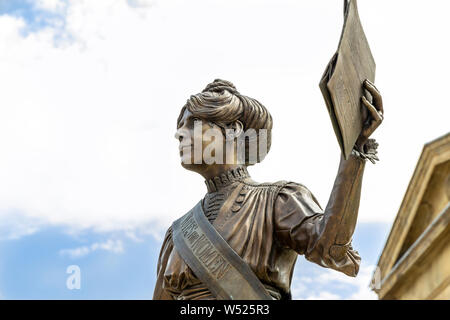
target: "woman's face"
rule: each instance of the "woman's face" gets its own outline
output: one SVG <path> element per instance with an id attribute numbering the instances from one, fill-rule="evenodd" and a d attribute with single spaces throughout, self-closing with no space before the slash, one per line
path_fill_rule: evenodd
<path id="1" fill-rule="evenodd" d="M 186 108 L 179 122 L 175 136 L 175 138 L 179 140 L 179 149 L 182 166 L 188 169 L 193 169 L 196 167 L 214 164 L 223 164 L 224 145 L 225 145 L 222 131 L 220 127 L 213 123 L 199 118 L 195 116 Z"/>

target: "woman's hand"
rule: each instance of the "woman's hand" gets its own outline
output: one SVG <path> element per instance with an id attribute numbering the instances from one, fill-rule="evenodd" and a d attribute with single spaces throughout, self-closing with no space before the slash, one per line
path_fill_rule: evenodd
<path id="1" fill-rule="evenodd" d="M 370 81 L 366 79 L 363 84 L 363 87 L 371 94 L 372 98 L 372 104 L 363 96 L 361 99 L 363 104 L 368 110 L 368 114 L 367 119 L 364 124 L 361 133 L 356 142 L 356 147 L 360 152 L 364 152 L 364 146 L 368 139 L 371 135 L 382 122 L 384 117 L 384 113 L 382 99 L 381 95 L 377 88 Z"/>

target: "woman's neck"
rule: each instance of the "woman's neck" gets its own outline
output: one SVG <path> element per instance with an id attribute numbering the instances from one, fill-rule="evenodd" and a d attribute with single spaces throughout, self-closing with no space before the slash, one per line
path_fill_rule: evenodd
<path id="1" fill-rule="evenodd" d="M 233 164 L 223 164 L 221 165 L 208 165 L 202 172 L 198 172 L 205 178 L 203 179 L 211 179 L 224 173 L 231 170 L 236 170 L 237 168 L 241 168 L 245 167 L 243 165 Z"/>
<path id="2" fill-rule="evenodd" d="M 233 166 L 226 169 L 218 171 L 216 175 L 212 175 L 210 178 L 205 179 L 205 183 L 209 192 L 214 192 L 233 183 L 234 182 L 244 180 L 250 176 L 245 166 Z"/>

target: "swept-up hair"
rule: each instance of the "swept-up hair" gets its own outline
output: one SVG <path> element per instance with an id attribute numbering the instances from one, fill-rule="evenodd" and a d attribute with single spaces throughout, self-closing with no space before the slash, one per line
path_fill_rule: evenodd
<path id="1" fill-rule="evenodd" d="M 226 80 L 216 79 L 212 83 L 208 84 L 202 92 L 191 96 L 181 110 L 177 123 L 179 123 L 186 109 L 190 111 L 194 116 L 214 123 L 223 128 L 238 119 L 243 125 L 244 132 L 250 129 L 254 129 L 257 135 L 258 142 L 261 136 L 260 129 L 264 129 L 266 136 L 267 145 L 266 153 L 269 152 L 271 144 L 271 131 L 273 124 L 272 118 L 268 110 L 257 100 L 240 94 L 232 83 Z M 249 162 L 248 147 L 249 141 L 246 141 L 245 161 L 247 165 L 254 164 Z M 265 154 L 260 158 L 259 151 L 258 153 L 257 162 L 262 161 Z M 259 143 L 257 145 L 259 149 Z"/>

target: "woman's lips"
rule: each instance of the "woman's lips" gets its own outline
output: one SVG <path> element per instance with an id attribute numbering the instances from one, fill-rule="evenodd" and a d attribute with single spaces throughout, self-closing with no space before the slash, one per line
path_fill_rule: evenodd
<path id="1" fill-rule="evenodd" d="M 184 148 L 190 148 L 193 146 L 191 145 L 180 145 L 179 147 L 179 151 L 182 152 Z"/>

